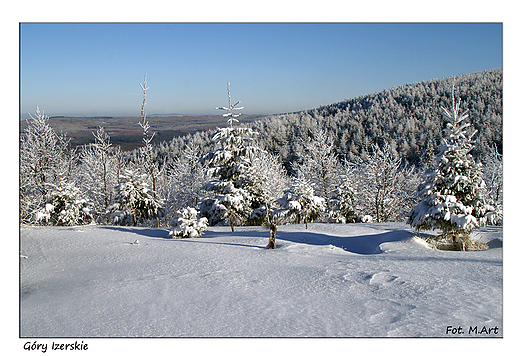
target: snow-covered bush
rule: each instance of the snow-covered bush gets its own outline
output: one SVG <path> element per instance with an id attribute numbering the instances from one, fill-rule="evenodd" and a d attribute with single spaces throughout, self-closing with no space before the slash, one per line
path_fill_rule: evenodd
<path id="1" fill-rule="evenodd" d="M 199 213 L 195 208 L 188 207 L 177 212 L 178 216 L 173 219 L 171 224 L 172 226 L 171 230 L 169 234 L 175 238 L 193 238 L 201 236 L 207 228 L 208 224 L 208 220 L 204 217 L 199 217 Z"/>
<path id="2" fill-rule="evenodd" d="M 485 185 L 482 175 L 481 165 L 477 164 L 469 153 L 473 148 L 471 140 L 477 131 L 467 135 L 469 124 L 464 122 L 469 116 L 466 111 L 460 114 L 460 99 L 455 102 L 453 89 L 452 94 L 452 106 L 450 112 L 442 106 L 442 115 L 448 121 L 445 131 L 445 136 L 439 153 L 436 157 L 436 167 L 424 174 L 419 193 L 420 201 L 408 215 L 408 223 L 417 230 L 427 230 L 440 229 L 443 233 L 437 238 L 451 240 L 455 249 L 463 249 L 465 243 L 470 243 L 470 235 L 474 229 L 486 224 L 489 219 L 494 215 L 494 208 L 484 201 Z"/>
<path id="3" fill-rule="evenodd" d="M 201 154 L 198 147 L 190 140 L 179 157 L 174 158 L 171 162 L 166 165 L 165 172 L 165 179 L 164 183 L 158 185 L 161 192 L 159 195 L 164 197 L 169 211 L 174 215 L 178 210 L 188 206 L 198 206 L 202 200 L 205 192 L 202 189 L 207 179 L 206 174 L 207 167 L 200 162 Z"/>
<path id="4" fill-rule="evenodd" d="M 333 193 L 334 198 L 329 201 L 328 214 L 329 222 L 346 223 L 352 223 L 356 222 L 356 215 L 357 206 L 356 191 L 354 187 L 354 184 L 351 179 L 351 171 L 348 164 L 346 163 L 340 167 L 342 172 L 341 177 L 341 183 Z"/>
<path id="5" fill-rule="evenodd" d="M 372 223 L 373 221 L 373 217 L 370 215 L 361 215 L 363 216 L 359 216 L 358 220 L 363 223 Z"/>
<path id="6" fill-rule="evenodd" d="M 36 221 L 43 223 L 48 223 L 52 225 L 63 226 L 69 226 L 89 224 L 92 220 L 91 205 L 87 199 L 80 197 L 79 189 L 64 181 L 60 186 L 53 186 L 53 188 L 49 195 L 49 199 L 44 208 L 40 209 L 36 214 Z"/>

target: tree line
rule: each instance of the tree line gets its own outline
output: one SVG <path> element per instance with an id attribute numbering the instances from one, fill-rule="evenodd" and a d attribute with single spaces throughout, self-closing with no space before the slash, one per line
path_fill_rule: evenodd
<path id="1" fill-rule="evenodd" d="M 143 130 L 143 147 L 130 152 L 123 152 L 111 143 L 109 134 L 101 127 L 94 133 L 95 142 L 78 148 L 71 148 L 67 137 L 54 131 L 39 108 L 20 137 L 20 223 L 70 225 L 89 223 L 168 226 L 173 219 L 180 216 L 183 209 L 196 208 L 209 224 L 253 225 L 294 222 L 324 221 L 328 222 L 403 221 L 417 202 L 422 173 L 433 166 L 447 123 L 439 113 L 442 106 L 450 107 L 452 87 L 468 112 L 472 127 L 477 129 L 470 153 L 481 168 L 486 187 L 485 196 L 500 211 L 502 196 L 502 69 L 497 69 L 473 74 L 407 85 L 299 113 L 276 115 L 250 124 L 235 126 L 237 103 L 233 106 L 228 85 L 229 107 L 223 107 L 230 119 L 229 126 L 214 131 L 198 132 L 152 146 L 153 135 L 145 113 L 147 82 L 142 83 L 143 97 L 140 124 Z M 185 210 L 185 215 L 193 215 L 193 210 Z"/>

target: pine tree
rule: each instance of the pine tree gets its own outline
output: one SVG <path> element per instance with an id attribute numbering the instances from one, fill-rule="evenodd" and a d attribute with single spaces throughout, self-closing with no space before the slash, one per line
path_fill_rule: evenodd
<path id="1" fill-rule="evenodd" d="M 228 107 L 216 107 L 217 110 L 223 110 L 228 111 L 227 113 L 223 114 L 224 118 L 229 116 L 228 123 L 230 128 L 234 127 L 233 126 L 233 122 L 240 122 L 235 118 L 240 117 L 241 113 L 233 113 L 233 110 L 239 110 L 244 108 L 242 107 L 237 107 L 237 105 L 241 102 L 239 101 L 233 105 L 231 105 L 230 83 L 228 81 L 227 85 L 228 97 L 228 103 L 229 101 Z"/>
<path id="2" fill-rule="evenodd" d="M 296 217 L 296 223 L 299 224 L 303 218 L 307 230 L 309 222 L 319 219 L 326 209 L 326 204 L 325 199 L 314 195 L 314 190 L 311 183 L 303 177 L 299 176 L 292 178 L 292 186 L 290 190 L 286 191 L 283 197 L 278 200 L 278 202 L 283 208 L 287 210 L 287 214 Z"/>
<path id="3" fill-rule="evenodd" d="M 443 143 L 435 160 L 436 166 L 433 170 L 429 170 L 424 174 L 419 195 L 420 201 L 409 214 L 408 223 L 417 230 L 427 230 L 440 229 L 443 233 L 437 239 L 450 239 L 454 249 L 464 249 L 467 244 L 471 242 L 470 235 L 473 230 L 486 223 L 489 215 L 493 214 L 494 208 L 484 202 L 485 183 L 482 178 L 481 166 L 477 164 L 469 153 L 473 148 L 471 140 L 477 131 L 467 134 L 469 123 L 464 122 L 469 116 L 467 110 L 460 114 L 460 99 L 455 103 L 454 88 L 452 88 L 452 105 L 451 110 L 441 107 L 442 115 L 447 121 Z"/>
<path id="4" fill-rule="evenodd" d="M 201 161 L 209 166 L 208 175 L 213 176 L 213 180 L 204 185 L 203 189 L 215 194 L 214 198 L 209 198 L 200 203 L 201 214 L 208 219 L 210 226 L 228 220 L 234 233 L 234 226 L 241 224 L 249 218 L 251 212 L 250 203 L 250 198 L 243 186 L 243 178 L 251 163 L 250 158 L 257 148 L 253 144 L 253 136 L 257 133 L 250 128 L 240 127 L 233 127 L 233 122 L 239 122 L 236 118 L 240 114 L 234 114 L 233 110 L 242 109 L 236 107 L 238 103 L 231 105 L 231 98 L 228 84 L 229 107 L 216 108 L 229 111 L 224 116 L 229 116 L 228 123 L 230 127 L 222 128 L 217 128 L 212 138 L 218 148 L 210 152 Z"/>
<path id="5" fill-rule="evenodd" d="M 494 147 L 494 149 L 486 154 L 483 161 L 483 178 L 486 184 L 487 191 L 486 197 L 490 204 L 495 207 L 496 215 L 492 217 L 493 219 L 488 223 L 501 224 L 503 199 L 503 166 L 502 155 L 498 153 L 497 147 Z"/>
<path id="6" fill-rule="evenodd" d="M 334 192 L 334 199 L 330 202 L 331 207 L 329 209 L 329 217 L 334 221 L 345 223 L 355 223 L 357 218 L 356 209 L 357 202 L 356 195 L 356 191 L 354 187 L 354 184 L 351 179 L 351 171 L 348 164 L 346 162 L 342 168 L 341 183 Z"/>
<path id="7" fill-rule="evenodd" d="M 115 223 L 123 225 L 130 225 L 137 226 L 138 222 L 148 219 L 158 218 L 164 214 L 164 209 L 160 201 L 156 199 L 152 191 L 148 187 L 146 174 L 140 174 L 130 169 L 126 169 L 122 176 L 120 177 L 121 181 L 116 187 L 116 195 L 114 199 L 115 203 L 109 208 L 115 219 Z"/>
<path id="8" fill-rule="evenodd" d="M 149 87 L 147 87 L 147 75 L 145 74 L 143 83 L 139 85 L 143 91 L 143 101 L 141 107 L 141 120 L 139 124 L 143 130 L 143 141 L 144 147 L 139 152 L 144 156 L 142 161 L 144 166 L 144 170 L 150 178 L 152 182 L 152 194 L 155 200 L 156 199 L 158 170 L 157 163 L 154 161 L 152 153 L 153 149 L 152 143 L 151 143 L 156 133 L 149 134 L 150 125 L 147 119 L 147 116 L 144 110 L 146 103 L 146 94 Z M 159 229 L 159 218 L 156 219 L 157 227 Z"/>

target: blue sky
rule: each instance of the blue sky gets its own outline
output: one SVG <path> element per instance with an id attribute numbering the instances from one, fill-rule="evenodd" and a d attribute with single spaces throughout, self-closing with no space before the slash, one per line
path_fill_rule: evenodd
<path id="1" fill-rule="evenodd" d="M 151 114 L 177 113 L 190 114 L 218 114 L 214 107 L 227 105 L 227 82 L 231 82 L 232 102 L 240 100 L 245 108 L 242 113 L 279 113 L 303 110 L 409 83 L 502 67 L 502 23 L 440 23 L 434 24 L 412 23 L 176 23 L 89 23 L 21 23 L 20 28 L 20 97 L 22 118 L 34 112 L 37 105 L 48 115 L 108 116 L 139 116 L 142 94 L 139 84 L 147 73 L 148 85 L 146 113 Z"/>

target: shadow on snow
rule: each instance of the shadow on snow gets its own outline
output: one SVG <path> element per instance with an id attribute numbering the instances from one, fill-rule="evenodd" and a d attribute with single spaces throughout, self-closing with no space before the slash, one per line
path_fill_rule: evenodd
<path id="1" fill-rule="evenodd" d="M 320 246 L 332 245 L 350 252 L 361 254 L 378 254 L 383 252 L 379 246 L 383 243 L 407 240 L 413 236 L 411 232 L 404 230 L 400 230 L 388 231 L 377 234 L 354 236 L 332 236 L 325 233 L 305 231 L 289 232 L 279 230 L 277 234 L 277 247 L 281 246 L 280 241 L 286 241 L 296 243 Z M 151 238 L 173 239 L 169 235 L 166 229 L 113 226 L 105 226 L 101 228 L 118 231 L 132 233 Z M 201 238 L 238 237 L 265 237 L 267 240 L 269 236 L 269 229 L 257 231 L 236 231 L 234 234 L 229 231 L 207 231 Z M 263 249 L 267 246 L 250 245 L 233 242 L 220 242 L 203 240 L 199 239 L 174 239 L 177 241 L 185 241 L 201 243 L 207 243 L 245 247 L 250 247 Z"/>
<path id="2" fill-rule="evenodd" d="M 103 226 L 100 228 L 105 229 L 119 231 L 121 232 L 132 233 L 152 238 L 169 238 L 169 230 L 157 228 L 139 228 L 135 227 L 115 226 Z"/>
<path id="3" fill-rule="evenodd" d="M 329 245 L 337 247 L 353 253 L 365 255 L 375 254 L 379 254 L 384 251 L 379 247 L 382 243 L 403 241 L 411 239 L 415 234 L 410 231 L 399 229 L 389 231 L 385 231 L 380 233 L 352 236 L 345 236 L 329 235 L 324 232 L 300 231 L 287 231 L 279 230 L 277 234 L 277 248 L 284 247 L 283 241 L 304 244 L 319 246 L 325 246 Z M 204 235 L 200 238 L 194 239 L 172 239 L 167 229 L 109 226 L 105 226 L 102 228 L 124 232 L 128 232 L 151 238 L 156 238 L 179 241 L 194 243 L 207 243 L 212 244 L 254 248 L 259 249 L 265 249 L 268 244 L 260 246 L 253 244 L 247 244 L 234 242 L 216 241 L 210 241 L 207 239 L 220 238 L 238 237 L 247 238 L 261 238 L 265 237 L 266 241 L 269 237 L 269 229 L 262 229 L 251 231 L 241 231 L 239 230 L 234 233 L 230 231 L 206 231 Z M 501 242 L 499 246 L 489 246 L 492 248 L 501 247 Z"/>
<path id="4" fill-rule="evenodd" d="M 411 238 L 413 234 L 405 230 L 394 230 L 396 231 L 384 232 L 375 234 L 352 236 L 333 236 L 322 233 L 310 232 L 289 232 L 279 231 L 277 238 L 279 239 L 298 243 L 302 243 L 314 245 L 331 245 L 345 250 L 351 252 L 359 254 L 378 254 L 383 252 L 380 247 L 381 244 L 388 242 L 404 241 Z"/>
<path id="5" fill-rule="evenodd" d="M 381 244 L 388 242 L 404 241 L 413 237 L 412 233 L 406 230 L 396 229 L 396 230 L 373 234 L 352 236 L 343 236 L 329 235 L 325 232 L 297 231 L 288 232 L 282 230 L 278 230 L 277 235 L 277 247 L 284 246 L 280 242 L 285 241 L 289 242 L 319 246 L 324 246 L 331 245 L 358 254 L 378 254 L 383 252 L 380 247 Z M 257 231 L 238 231 L 234 233 L 238 237 L 262 237 L 269 238 L 269 229 Z M 229 236 L 231 232 L 220 232 L 213 231 L 205 233 L 204 237 L 212 237 Z M 241 245 L 251 247 L 260 247 L 251 245 Z M 265 248 L 264 245 L 259 248 Z"/>

